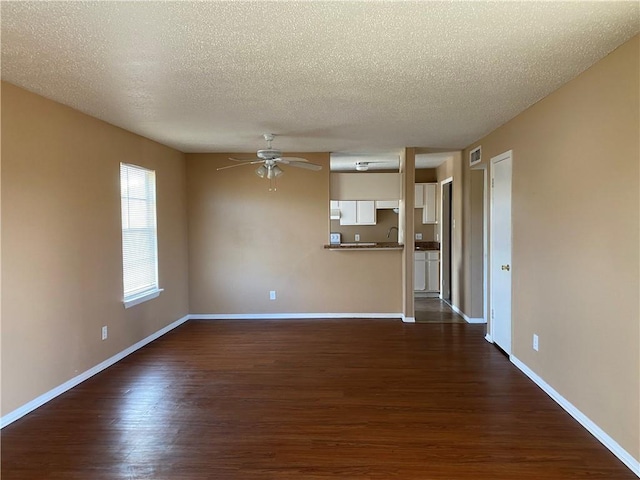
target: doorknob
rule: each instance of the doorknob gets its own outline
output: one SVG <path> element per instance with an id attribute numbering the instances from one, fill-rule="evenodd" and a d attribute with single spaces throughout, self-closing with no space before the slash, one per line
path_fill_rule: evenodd
<path id="1" fill-rule="evenodd" d="M 510 265 L 506 264 L 508 265 L 503 265 L 501 266 L 501 270 L 511 271 L 510 270 Z"/>

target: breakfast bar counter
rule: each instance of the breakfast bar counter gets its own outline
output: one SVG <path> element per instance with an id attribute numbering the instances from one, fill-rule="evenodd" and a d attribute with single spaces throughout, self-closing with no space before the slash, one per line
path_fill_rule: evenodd
<path id="1" fill-rule="evenodd" d="M 345 243 L 324 245 L 324 249 L 335 251 L 349 251 L 372 250 L 404 250 L 404 245 L 397 242 L 354 242 L 352 243 Z"/>

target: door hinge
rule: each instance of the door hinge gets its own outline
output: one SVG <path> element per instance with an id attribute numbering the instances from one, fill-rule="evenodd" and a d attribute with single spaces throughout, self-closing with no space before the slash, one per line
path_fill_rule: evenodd
<path id="1" fill-rule="evenodd" d="M 491 309 L 491 319 L 492 319 L 496 318 L 494 316 L 494 309 Z"/>
<path id="2" fill-rule="evenodd" d="M 491 180 L 491 187 L 494 187 L 495 186 L 494 179 L 493 177 Z"/>

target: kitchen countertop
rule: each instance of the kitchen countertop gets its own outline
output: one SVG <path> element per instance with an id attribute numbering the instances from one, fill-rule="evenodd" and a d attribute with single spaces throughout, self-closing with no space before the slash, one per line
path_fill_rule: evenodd
<path id="1" fill-rule="evenodd" d="M 436 250 L 440 251 L 440 244 L 439 242 L 431 241 L 416 241 L 415 244 L 415 250 L 417 251 Z"/>
<path id="2" fill-rule="evenodd" d="M 324 249 L 345 251 L 352 250 L 400 250 L 404 249 L 404 245 L 397 242 L 355 242 L 351 243 L 347 243 L 324 245 Z"/>

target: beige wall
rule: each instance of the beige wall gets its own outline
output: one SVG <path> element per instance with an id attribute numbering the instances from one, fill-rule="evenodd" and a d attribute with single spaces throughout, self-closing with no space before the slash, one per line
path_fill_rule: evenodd
<path id="1" fill-rule="evenodd" d="M 187 241 L 185 164 L 183 154 L 6 83 L 2 84 L 2 406 L 4 415 L 116 354 L 188 313 Z M 159 249 L 159 274 L 161 286 L 165 290 L 158 298 L 126 310 L 122 306 L 122 269 L 119 164 L 122 160 L 156 170 Z M 109 339 L 101 341 L 101 328 L 105 324 L 109 329 Z"/>
<path id="2" fill-rule="evenodd" d="M 476 169 L 468 171 L 468 201 L 466 205 L 465 216 L 464 249 L 468 254 L 465 258 L 465 270 L 469 274 L 464 276 L 468 283 L 465 289 L 467 297 L 465 301 L 465 312 L 469 317 L 479 319 L 486 319 L 484 303 L 484 219 L 485 171 Z"/>
<path id="3" fill-rule="evenodd" d="M 216 172 L 217 167 L 229 164 L 228 154 L 187 154 L 189 221 L 190 301 L 191 313 L 210 314 L 294 313 L 402 313 L 401 251 L 381 251 L 337 252 L 323 249 L 329 238 L 329 153 L 305 153 L 299 155 L 324 166 L 320 173 L 284 166 L 285 175 L 279 178 L 276 192 L 268 192 L 269 182 L 256 176 L 252 167 L 240 167 Z M 277 300 L 269 301 L 269 290 L 277 290 Z"/>
<path id="4" fill-rule="evenodd" d="M 470 147 L 482 144 L 483 163 L 508 150 L 513 150 L 512 205 L 513 263 L 513 354 L 586 415 L 632 455 L 640 460 L 640 316 L 638 300 L 639 289 L 639 162 L 639 42 L 637 36 L 572 81 Z M 539 334 L 539 353 L 531 348 L 533 333 Z M 465 184 L 467 195 L 471 185 Z M 468 159 L 468 148 L 463 158 Z"/>
<path id="5" fill-rule="evenodd" d="M 415 148 L 406 148 L 401 151 L 400 160 L 400 166 L 399 170 L 402 175 L 402 189 L 404 198 L 400 201 L 399 218 L 400 237 L 405 246 L 402 252 L 402 289 L 403 311 L 404 316 L 408 318 L 415 318 L 414 291 L 414 253 L 415 243 L 413 233 L 415 228 L 413 210 L 414 210 L 415 200 Z"/>
<path id="6" fill-rule="evenodd" d="M 332 172 L 330 175 L 330 200 L 398 200 L 402 197 L 401 192 L 401 180 L 399 172 L 364 172 L 352 173 Z"/>

